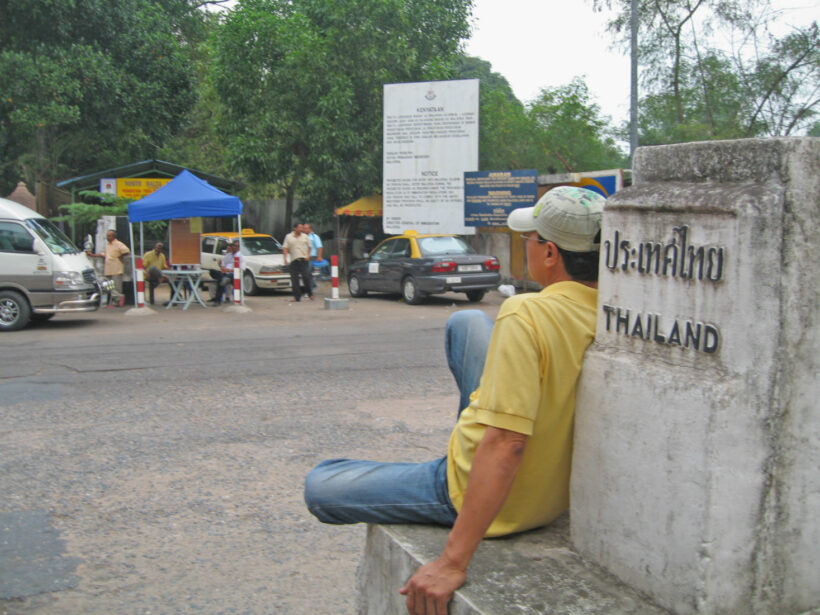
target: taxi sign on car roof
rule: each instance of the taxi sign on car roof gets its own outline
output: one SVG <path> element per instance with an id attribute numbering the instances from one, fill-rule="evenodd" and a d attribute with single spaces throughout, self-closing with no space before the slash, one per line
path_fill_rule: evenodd
<path id="1" fill-rule="evenodd" d="M 228 231 L 224 232 L 219 232 L 203 233 L 202 236 L 206 237 L 211 236 L 233 238 L 237 237 L 238 233 L 235 231 Z M 242 228 L 242 237 L 248 237 L 252 236 L 261 237 L 272 237 L 268 234 L 258 233 L 253 229 L 249 228 Z"/>

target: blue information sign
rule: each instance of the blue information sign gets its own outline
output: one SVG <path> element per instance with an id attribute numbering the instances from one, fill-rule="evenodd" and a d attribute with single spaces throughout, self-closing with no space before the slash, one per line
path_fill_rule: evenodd
<path id="1" fill-rule="evenodd" d="M 537 199 L 537 170 L 512 170 L 510 171 L 492 171 L 464 172 L 464 181 L 465 211 L 464 209 L 465 226 L 495 227 L 505 226 L 508 215 L 514 209 L 533 206 Z"/>

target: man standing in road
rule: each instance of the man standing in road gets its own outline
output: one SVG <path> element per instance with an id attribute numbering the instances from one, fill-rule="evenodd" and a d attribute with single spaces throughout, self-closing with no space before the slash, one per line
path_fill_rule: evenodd
<path id="1" fill-rule="evenodd" d="M 515 209 L 508 218 L 508 227 L 523 234 L 531 277 L 544 287 L 541 292 L 517 295 L 504 301 L 494 324 L 481 312 L 473 309 L 455 313 L 447 323 L 445 344 L 448 363 L 460 390 L 460 412 L 445 457 L 426 463 L 387 463 L 342 459 L 324 461 L 306 477 L 305 498 L 309 511 L 325 523 L 421 523 L 453 526 L 441 557 L 419 568 L 401 589 L 409 614 L 446 614 L 449 600 L 466 578 L 467 567 L 482 538 L 521 532 L 550 523 L 568 508 L 576 385 L 585 351 L 595 336 L 600 228 L 604 199 L 591 191 L 573 187 L 558 187 L 546 193 L 534 207 Z"/>
<path id="2" fill-rule="evenodd" d="M 114 230 L 108 230 L 106 233 L 106 243 L 103 254 L 90 254 L 95 257 L 104 258 L 104 275 L 114 282 L 114 288 L 110 294 L 108 307 L 123 307 L 125 302 L 125 298 L 123 294 L 123 282 L 124 270 L 123 257 L 130 253 L 130 249 L 123 243 L 116 238 L 116 234 Z"/>
<path id="3" fill-rule="evenodd" d="M 162 271 L 168 269 L 166 257 L 163 251 L 164 246 L 161 242 L 157 242 L 152 250 L 145 253 L 142 258 L 144 273 L 145 271 L 145 279 L 148 283 L 149 291 L 149 304 L 155 304 L 155 289 L 161 283 L 169 280 L 161 274 Z"/>
<path id="4" fill-rule="evenodd" d="M 309 274 L 312 289 L 315 290 L 316 284 L 312 274 L 315 266 L 323 260 L 323 244 L 321 238 L 312 230 L 312 226 L 308 223 L 303 224 L 304 233 L 307 234 L 311 244 L 310 259 L 310 267 Z"/>
<path id="5" fill-rule="evenodd" d="M 311 243 L 308 235 L 303 232 L 303 225 L 299 223 L 294 223 L 292 232 L 286 235 L 283 242 L 283 253 L 285 265 L 289 265 L 293 295 L 292 303 L 301 301 L 303 283 L 310 300 L 314 300 L 313 291 L 311 286 L 310 263 Z"/>
<path id="6" fill-rule="evenodd" d="M 239 266 L 240 276 L 245 267 L 245 259 L 240 250 L 240 243 L 238 239 L 234 239 L 232 243 L 228 245 L 226 252 L 220 263 L 220 272 L 216 282 L 215 297 L 209 301 L 217 306 L 224 301 L 230 301 L 228 287 L 233 287 L 235 258 L 239 257 Z"/>

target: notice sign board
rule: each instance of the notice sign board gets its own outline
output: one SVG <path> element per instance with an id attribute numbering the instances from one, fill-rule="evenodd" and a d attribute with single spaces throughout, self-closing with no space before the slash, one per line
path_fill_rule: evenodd
<path id="1" fill-rule="evenodd" d="M 464 172 L 478 169 L 478 133 L 479 79 L 397 84 L 385 84 L 384 89 L 383 153 L 383 225 L 385 233 L 401 233 L 407 230 L 430 233 L 474 234 L 475 230 L 464 225 Z"/>
<path id="2" fill-rule="evenodd" d="M 512 170 L 510 171 L 480 171 L 464 173 L 464 220 L 466 226 L 477 227 L 505 227 L 507 217 L 512 210 L 522 207 L 532 207 L 537 201 L 537 170 Z"/>
<path id="3" fill-rule="evenodd" d="M 114 194 L 119 197 L 130 198 L 135 200 L 140 199 L 152 193 L 159 188 L 171 181 L 171 178 L 104 178 L 100 180 L 100 192 L 104 194 Z"/>

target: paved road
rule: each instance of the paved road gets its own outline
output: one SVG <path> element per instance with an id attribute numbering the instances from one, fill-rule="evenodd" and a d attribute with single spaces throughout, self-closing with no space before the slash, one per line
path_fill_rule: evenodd
<path id="1" fill-rule="evenodd" d="M 364 527 L 324 527 L 305 511 L 301 493 L 303 476 L 319 459 L 337 456 L 359 456 L 378 459 L 425 460 L 443 453 L 458 399 L 443 354 L 443 325 L 452 311 L 474 307 L 457 295 L 445 295 L 424 306 L 408 306 L 394 296 L 351 300 L 349 311 L 324 310 L 321 297 L 330 294 L 325 285 L 318 301 L 289 305 L 284 294 L 249 298 L 250 314 L 226 313 L 216 308 L 163 311 L 141 318 L 116 308 L 89 315 L 60 316 L 42 325 L 0 337 L 0 614 L 312 613 L 354 613 L 354 572 L 364 544 Z M 494 316 L 502 297 L 492 292 L 478 307 Z"/>

